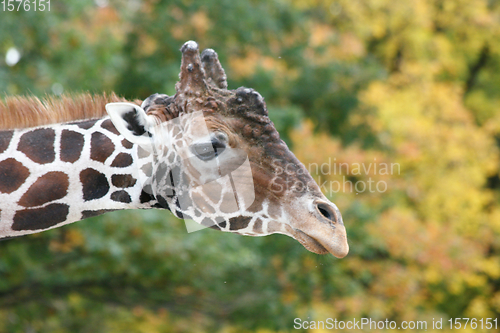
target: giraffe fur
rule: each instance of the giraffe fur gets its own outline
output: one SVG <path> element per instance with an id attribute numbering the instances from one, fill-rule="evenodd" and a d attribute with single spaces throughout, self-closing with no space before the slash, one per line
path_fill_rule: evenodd
<path id="1" fill-rule="evenodd" d="M 104 209 L 107 211 L 128 208 L 147 208 L 138 199 L 141 190 L 135 176 L 137 172 L 132 164 L 133 159 L 137 157 L 136 147 L 129 145 L 110 125 L 110 121 L 107 117 L 102 119 L 12 131 L 10 143 L 0 155 L 0 235 L 16 236 L 48 229 L 96 215 Z"/>
<path id="2" fill-rule="evenodd" d="M 189 41 L 181 49 L 182 54 L 181 69 L 175 95 L 153 94 L 139 104 L 116 99 L 105 104 L 108 116 L 32 127 L 0 131 L 0 237 L 12 237 L 43 231 L 111 211 L 123 209 L 168 209 L 177 217 L 193 220 L 202 226 L 249 236 L 263 236 L 279 232 L 294 238 L 307 249 L 316 253 L 330 253 L 340 258 L 348 254 L 346 231 L 338 208 L 325 197 L 305 167 L 293 154 L 281 139 L 269 117 L 263 97 L 253 89 L 243 87 L 227 91 L 226 75 L 214 50 L 208 48 L 200 55 L 197 42 Z"/>

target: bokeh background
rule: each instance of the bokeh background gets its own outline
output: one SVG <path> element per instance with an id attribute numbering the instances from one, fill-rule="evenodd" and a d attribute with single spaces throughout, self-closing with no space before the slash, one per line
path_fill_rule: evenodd
<path id="1" fill-rule="evenodd" d="M 143 99 L 155 92 L 174 94 L 180 63 L 180 45 L 191 39 L 218 52 L 232 90 L 240 86 L 253 87 L 265 97 L 271 118 L 299 159 L 307 165 L 315 163 L 398 163 L 401 172 L 387 175 L 379 172 L 357 173 L 347 167 L 336 173 L 313 172 L 318 181 L 385 181 L 386 192 L 326 191 L 342 212 L 348 233 L 351 254 L 341 260 L 308 252 L 296 241 L 280 234 L 256 239 L 208 230 L 188 234 L 182 221 L 163 211 L 128 211 L 111 213 L 47 232 L 0 242 L 0 332 L 293 332 L 293 319 L 314 320 L 363 318 L 402 321 L 459 318 L 498 318 L 500 313 L 500 189 L 499 166 L 500 126 L 500 2 L 491 0 L 337 0 L 215 0 L 123 1 L 105 0 L 51 1 L 50 12 L 0 12 L 0 91 L 2 95 L 49 94 L 114 91 L 124 97 Z"/>

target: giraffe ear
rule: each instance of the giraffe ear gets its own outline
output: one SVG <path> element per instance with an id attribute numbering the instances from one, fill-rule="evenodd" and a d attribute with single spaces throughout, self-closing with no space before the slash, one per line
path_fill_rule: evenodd
<path id="1" fill-rule="evenodd" d="M 108 103 L 106 106 L 106 110 L 110 117 L 110 119 L 117 130 L 122 135 L 130 142 L 143 146 L 151 145 L 153 127 L 154 121 L 151 116 L 148 116 L 142 108 L 134 104 L 122 102 L 118 103 Z"/>

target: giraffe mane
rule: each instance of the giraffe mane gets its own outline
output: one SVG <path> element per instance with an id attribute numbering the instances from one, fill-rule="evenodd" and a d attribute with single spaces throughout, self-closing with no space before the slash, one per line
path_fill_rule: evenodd
<path id="1" fill-rule="evenodd" d="M 0 100 L 0 130 L 26 128 L 51 124 L 87 119 L 100 118 L 106 115 L 105 104 L 112 102 L 122 102 L 126 101 L 123 97 L 118 97 L 115 93 L 105 94 L 107 93 L 97 94 L 84 93 L 80 94 L 66 94 L 59 96 L 46 96 L 41 99 L 35 96 L 6 96 Z M 140 105 L 141 101 L 136 100 L 133 102 Z"/>

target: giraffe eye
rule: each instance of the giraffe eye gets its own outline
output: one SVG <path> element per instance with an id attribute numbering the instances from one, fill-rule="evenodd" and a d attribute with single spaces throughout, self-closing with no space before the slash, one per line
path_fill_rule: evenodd
<path id="1" fill-rule="evenodd" d="M 198 143 L 191 146 L 191 151 L 200 159 L 204 161 L 208 161 L 220 155 L 224 151 L 226 147 L 225 143 L 221 142 L 222 141 L 212 139 L 212 142 L 202 143 Z"/>

